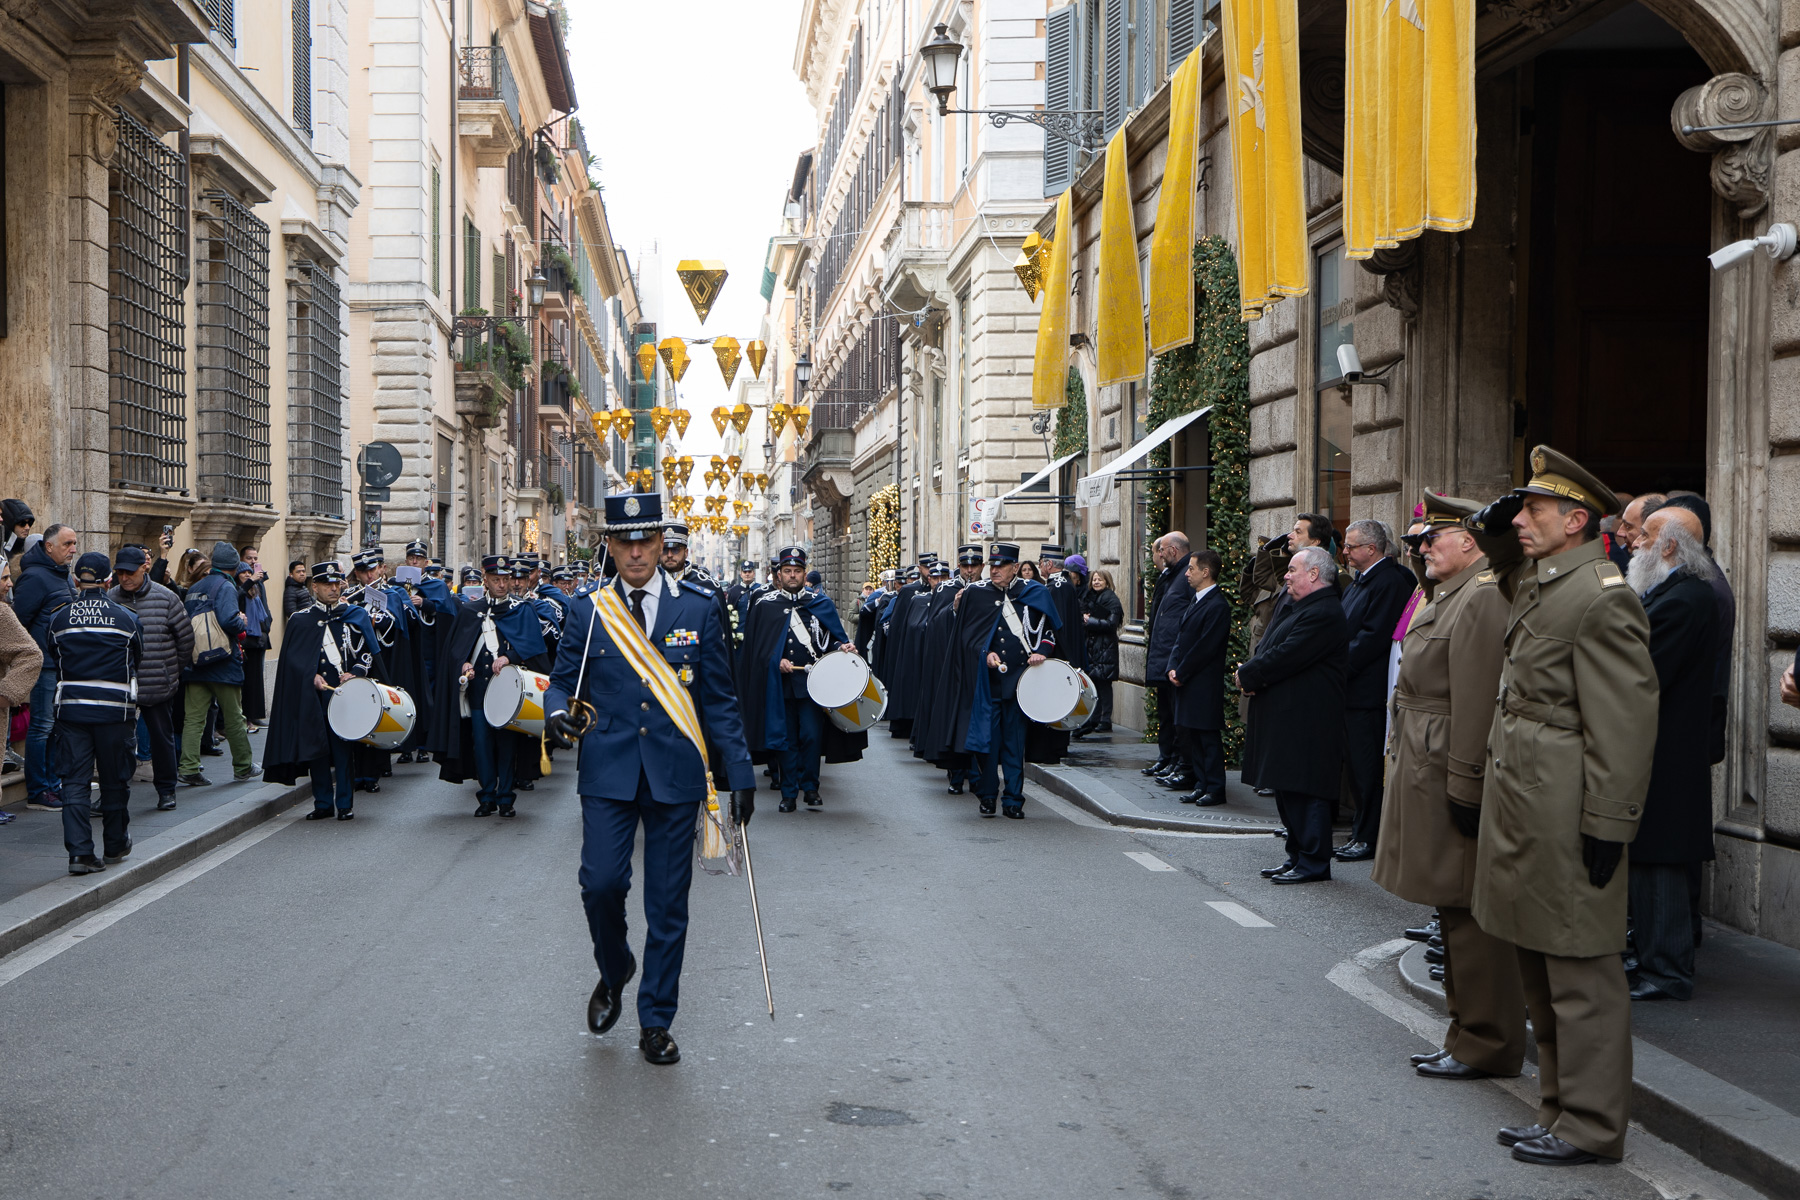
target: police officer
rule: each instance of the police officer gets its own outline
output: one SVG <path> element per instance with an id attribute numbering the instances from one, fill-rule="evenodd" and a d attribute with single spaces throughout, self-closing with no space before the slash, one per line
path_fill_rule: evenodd
<path id="1" fill-rule="evenodd" d="M 82 554 L 75 567 L 76 596 L 50 619 L 48 630 L 49 664 L 57 673 L 54 738 L 61 777 L 68 782 L 62 813 L 70 874 L 86 875 L 123 860 L 133 847 L 128 832 L 129 782 L 135 766 L 137 670 L 142 654 L 141 630 L 134 614 L 105 594 L 111 566 L 104 552 Z M 88 779 L 99 778 L 105 863 L 94 856 Z"/>
<path id="2" fill-rule="evenodd" d="M 1058 654 L 1059 617 L 1049 590 L 1037 581 L 1019 579 L 1019 546 L 996 542 L 988 556 L 990 579 L 970 584 L 956 604 L 958 619 L 953 647 L 958 667 L 954 748 L 972 756 L 975 773 L 972 781 L 982 817 L 994 817 L 997 800 L 1008 818 L 1023 818 L 1023 780 L 1028 720 L 1018 706 L 1015 692 L 1025 669 Z"/>
<path id="3" fill-rule="evenodd" d="M 802 546 L 782 548 L 776 559 L 775 586 L 761 593 L 749 604 L 743 651 L 738 664 L 737 681 L 747 742 L 753 750 L 770 755 L 780 767 L 776 774 L 782 796 L 778 811 L 794 812 L 799 798 L 810 808 L 820 807 L 819 772 L 822 749 L 822 714 L 807 689 L 808 670 L 833 648 L 854 652 L 830 597 L 805 583 L 807 556 Z M 778 712 L 770 700 L 778 695 L 782 704 Z"/>
<path id="4" fill-rule="evenodd" d="M 1516 944 L 1525 997 L 1539 1051 L 1540 1105 L 1537 1123 L 1499 1131 L 1519 1160 L 1557 1166 L 1623 1157 L 1632 1077 L 1630 1001 L 1620 955 L 1625 948 L 1627 900 L 1621 860 L 1637 832 L 1652 763 L 1645 739 L 1658 720 L 1658 686 L 1644 608 L 1599 541 L 1599 520 L 1620 510 L 1614 493 L 1574 461 L 1545 445 L 1532 451 L 1530 481 L 1468 520 L 1491 541 L 1487 548 L 1510 604 L 1498 703 L 1490 726 L 1472 897 L 1473 915 L 1484 933 Z M 1513 535 L 1519 550 L 1502 553 Z"/>
<path id="5" fill-rule="evenodd" d="M 1488 736 L 1501 669 L 1508 605 L 1473 534 L 1460 523 L 1480 507 L 1474 502 L 1425 491 L 1419 545 L 1431 599 L 1415 611 L 1402 643 L 1398 678 L 1391 702 L 1386 775 L 1389 784 L 1375 845 L 1373 881 L 1403 899 L 1438 908 L 1444 948 L 1444 985 L 1451 1022 L 1440 1051 L 1413 1057 L 1418 1073 L 1431 1078 L 1464 1079 L 1518 1075 L 1525 1049 L 1525 1007 L 1515 947 L 1483 931 L 1470 913 Z"/>
<path id="6" fill-rule="evenodd" d="M 625 910 L 638 825 L 644 826 L 644 975 L 637 994 L 641 1052 L 649 1063 L 678 1063 L 680 1052 L 671 1034 L 685 944 L 698 812 L 709 793 L 707 742 L 715 747 L 732 791 L 731 813 L 743 824 L 753 815 L 754 776 L 729 678 L 730 656 L 712 593 L 695 582 L 678 583 L 661 569 L 662 507 L 659 495 L 633 493 L 605 497 L 605 536 L 617 575 L 605 590 L 575 600 L 546 698 L 548 735 L 562 748 L 580 743 L 578 774 L 583 820 L 580 885 L 601 978 L 587 1005 L 588 1028 L 599 1035 L 613 1027 L 622 1011 L 622 992 L 638 968 L 628 944 Z M 570 718 L 578 703 L 593 719 Z M 658 656 L 652 678 L 631 661 L 648 666 Z"/>

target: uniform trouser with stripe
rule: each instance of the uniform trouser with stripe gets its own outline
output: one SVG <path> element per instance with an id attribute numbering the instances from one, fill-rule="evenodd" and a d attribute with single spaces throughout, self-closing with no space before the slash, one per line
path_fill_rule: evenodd
<path id="1" fill-rule="evenodd" d="M 135 713 L 130 721 L 85 724 L 59 720 L 56 730 L 60 774 L 65 783 L 63 815 L 65 846 L 71 857 L 93 854 L 89 779 L 98 774 L 105 854 L 116 857 L 129 846 L 127 809 L 130 779 L 135 767 Z"/>
<path id="2" fill-rule="evenodd" d="M 1458 1061 L 1498 1076 L 1515 1076 L 1521 1072 L 1526 1046 L 1526 1014 L 1517 947 L 1482 931 L 1467 908 L 1440 906 L 1438 911 L 1444 944 L 1446 1002 L 1451 1021 L 1443 1046 Z"/>
<path id="3" fill-rule="evenodd" d="M 1630 992 L 1618 953 L 1589 958 L 1561 957 L 1519 947 L 1517 951 L 1525 998 L 1537 1046 L 1540 1077 L 1539 1122 L 1559 1138 L 1593 1154 L 1615 1159 L 1623 1157 L 1632 1079 Z"/>

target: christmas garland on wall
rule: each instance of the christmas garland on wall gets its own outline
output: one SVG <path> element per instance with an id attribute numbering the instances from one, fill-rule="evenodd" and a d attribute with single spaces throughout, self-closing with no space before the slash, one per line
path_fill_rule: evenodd
<path id="1" fill-rule="evenodd" d="M 878 584 L 882 571 L 898 568 L 900 556 L 900 501 L 898 485 L 890 484 L 871 495 L 868 508 L 869 564 L 868 568 L 869 582 Z"/>
<path id="2" fill-rule="evenodd" d="M 1232 606 L 1232 627 L 1227 652 L 1228 665 L 1242 661 L 1248 651 L 1249 608 L 1240 601 L 1236 584 L 1250 563 L 1248 349 L 1247 328 L 1241 319 L 1235 258 L 1226 239 L 1210 235 L 1195 246 L 1193 259 L 1196 300 L 1195 342 L 1155 358 L 1146 424 L 1149 430 L 1176 416 L 1211 404 L 1207 419 L 1212 470 L 1209 474 L 1207 546 L 1222 555 L 1221 589 Z M 1147 483 L 1144 581 L 1147 607 L 1159 570 L 1149 557 L 1149 545 L 1171 529 L 1170 483 L 1166 476 Z M 1235 684 L 1226 679 L 1225 753 L 1229 765 L 1239 765 L 1243 736 Z M 1153 689 L 1146 688 L 1146 741 L 1156 738 L 1158 720 Z M 1167 444 L 1151 452 L 1150 466 L 1169 466 Z"/>
<path id="3" fill-rule="evenodd" d="M 1052 450 L 1052 459 L 1060 458 L 1071 453 L 1085 452 L 1089 446 L 1088 412 L 1084 385 L 1079 370 L 1070 369 L 1065 392 L 1067 401 L 1057 414 Z"/>

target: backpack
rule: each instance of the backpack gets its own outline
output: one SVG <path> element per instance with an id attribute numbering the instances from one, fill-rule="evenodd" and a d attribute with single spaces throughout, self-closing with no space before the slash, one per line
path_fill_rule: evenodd
<path id="1" fill-rule="evenodd" d="M 236 647 L 235 639 L 225 633 L 216 615 L 211 595 L 191 591 L 186 605 L 194 636 L 190 660 L 193 666 L 204 666 L 231 659 Z"/>

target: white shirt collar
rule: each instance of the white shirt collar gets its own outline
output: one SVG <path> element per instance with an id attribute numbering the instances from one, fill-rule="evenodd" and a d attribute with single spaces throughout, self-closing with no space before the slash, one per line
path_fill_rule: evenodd
<path id="1" fill-rule="evenodd" d="M 1217 584 L 1209 584 L 1206 588 L 1195 593 L 1194 600 L 1197 602 L 1209 593 L 1216 589 Z"/>

